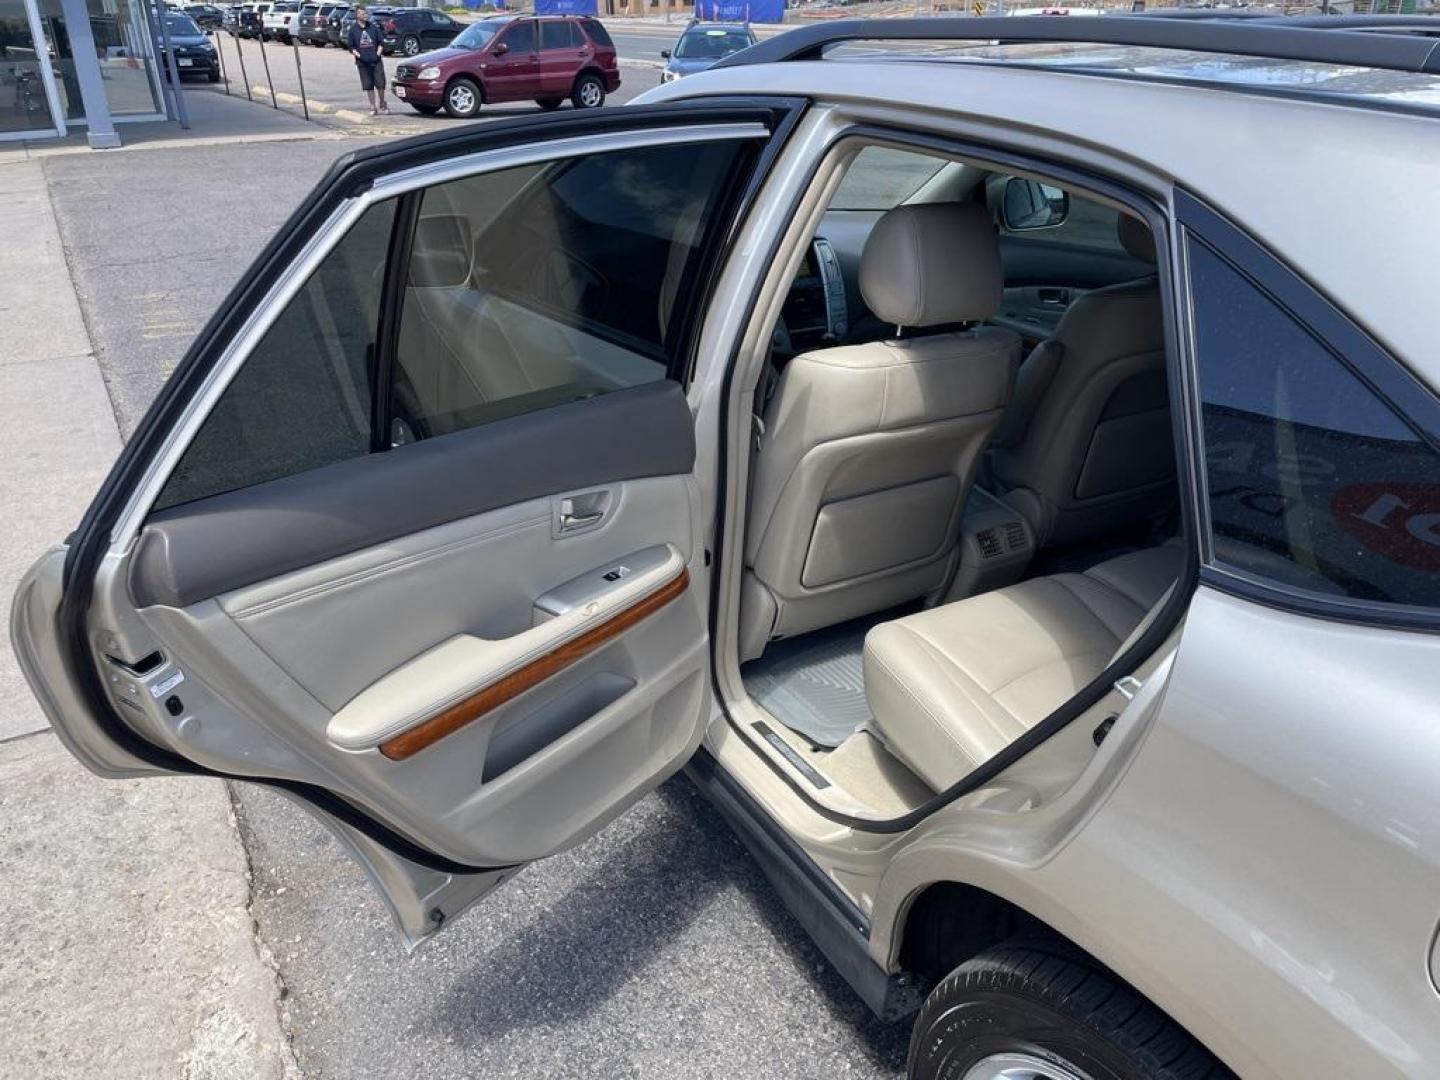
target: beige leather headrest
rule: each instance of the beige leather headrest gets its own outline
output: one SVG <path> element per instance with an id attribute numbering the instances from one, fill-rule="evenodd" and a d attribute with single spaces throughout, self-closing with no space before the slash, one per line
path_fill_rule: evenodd
<path id="1" fill-rule="evenodd" d="M 882 321 L 905 327 L 923 327 L 987 319 L 999 311 L 1004 281 L 995 229 L 985 208 L 974 203 L 936 203 L 898 206 L 884 214 L 870 232 L 860 261 L 859 286 L 867 306 Z"/>
<path id="2" fill-rule="evenodd" d="M 1149 228 L 1143 221 L 1122 211 L 1118 216 L 1117 225 L 1117 233 L 1120 244 L 1128 254 L 1136 258 L 1154 264 L 1157 260 L 1153 237 Z"/>

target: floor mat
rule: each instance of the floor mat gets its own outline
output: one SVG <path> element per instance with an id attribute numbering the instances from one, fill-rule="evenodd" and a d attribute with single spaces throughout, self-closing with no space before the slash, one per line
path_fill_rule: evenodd
<path id="1" fill-rule="evenodd" d="M 862 655 L 864 635 L 877 619 L 866 619 L 771 644 L 763 658 L 742 668 L 743 681 L 751 696 L 780 722 L 819 747 L 837 747 L 871 718 L 863 687 Z"/>

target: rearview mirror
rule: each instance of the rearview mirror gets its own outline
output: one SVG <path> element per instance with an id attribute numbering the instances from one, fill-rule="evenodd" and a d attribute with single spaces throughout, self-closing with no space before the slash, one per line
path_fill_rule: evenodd
<path id="1" fill-rule="evenodd" d="M 1000 210 L 1001 221 L 1007 231 L 1024 231 L 1055 227 L 1063 223 L 1069 215 L 1069 195 L 1063 189 L 1020 177 L 1011 177 L 1004 186 Z"/>
<path id="2" fill-rule="evenodd" d="M 509 52 L 509 46 L 503 42 L 500 42 L 495 45 L 492 51 L 494 56 L 502 56 Z"/>

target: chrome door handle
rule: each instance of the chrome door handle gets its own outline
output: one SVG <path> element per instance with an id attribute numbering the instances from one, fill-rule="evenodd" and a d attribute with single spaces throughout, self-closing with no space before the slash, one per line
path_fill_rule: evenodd
<path id="1" fill-rule="evenodd" d="M 583 513 L 579 514 L 562 510 L 560 517 L 560 528 L 562 532 L 580 529 L 599 522 L 604 516 L 603 512 Z"/>

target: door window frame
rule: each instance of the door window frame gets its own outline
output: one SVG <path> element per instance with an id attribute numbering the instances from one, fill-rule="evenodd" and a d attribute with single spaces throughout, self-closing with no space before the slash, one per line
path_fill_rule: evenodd
<path id="1" fill-rule="evenodd" d="M 165 482 L 228 386 L 281 313 L 343 237 L 369 208 L 390 198 L 398 198 L 395 236 L 401 236 L 405 247 L 397 251 L 393 241 L 382 293 L 380 333 L 391 335 L 390 349 L 377 348 L 377 361 L 387 350 L 392 360 L 399 331 L 399 309 L 404 277 L 394 273 L 396 255 L 407 255 L 419 204 L 418 194 L 408 215 L 403 212 L 407 196 L 452 180 L 527 165 L 657 145 L 652 127 L 595 135 L 583 135 L 478 152 L 418 165 L 383 177 L 335 207 L 310 236 L 299 256 L 283 269 L 277 281 L 250 311 L 243 325 L 223 351 L 164 438 L 114 527 L 111 543 L 115 550 L 125 550 L 138 534 Z M 757 122 L 667 124 L 665 145 L 748 139 L 769 140 L 771 130 Z M 388 427 L 379 424 L 390 412 L 388 389 L 372 395 L 372 452 L 377 439 L 384 440 L 380 450 L 389 449 Z"/>
<path id="2" fill-rule="evenodd" d="M 1271 607 L 1326 619 L 1401 629 L 1440 631 L 1440 609 L 1330 596 L 1298 588 L 1218 562 L 1213 549 L 1207 474 L 1205 470 L 1199 371 L 1203 361 L 1196 344 L 1195 315 L 1191 304 L 1187 242 L 1193 237 L 1233 265 L 1256 289 L 1321 346 L 1383 404 L 1403 420 L 1440 456 L 1440 399 L 1329 298 L 1259 242 L 1193 194 L 1177 186 L 1174 194 L 1178 268 L 1184 305 L 1184 338 L 1187 380 L 1192 387 L 1186 405 L 1198 465 L 1194 481 L 1197 486 L 1202 583 L 1226 593 Z"/>

